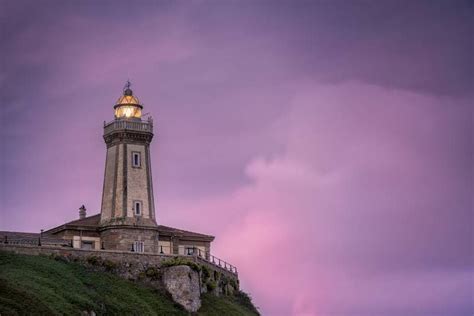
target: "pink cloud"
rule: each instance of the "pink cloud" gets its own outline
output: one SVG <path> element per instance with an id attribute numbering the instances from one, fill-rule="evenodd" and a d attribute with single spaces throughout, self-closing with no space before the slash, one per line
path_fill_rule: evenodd
<path id="1" fill-rule="evenodd" d="M 238 266 L 244 290 L 252 294 L 265 315 L 435 315 L 472 314 L 471 292 L 472 268 L 472 75 L 469 67 L 470 21 L 464 5 L 446 4 L 440 6 L 394 2 L 380 6 L 343 2 L 329 6 L 323 1 L 294 6 L 283 3 L 240 4 L 143 2 L 139 7 L 116 1 L 113 6 L 70 3 L 52 7 L 13 2 L 6 7 L 4 40 L 7 64 L 0 80 L 5 84 L 2 127 L 3 143 L 0 224 L 3 229 L 37 231 L 77 218 L 77 207 L 85 203 L 91 215 L 99 210 L 105 156 L 101 122 L 113 118 L 112 106 L 126 78 L 133 80 L 134 90 L 156 120 L 156 134 L 152 147 L 155 196 L 159 223 L 216 235 L 213 253 Z"/>
<path id="2" fill-rule="evenodd" d="M 295 95 L 285 122 L 286 147 L 283 153 L 270 158 L 254 157 L 243 170 L 251 182 L 226 195 L 166 205 L 167 212 L 176 214 L 171 221 L 186 215 L 189 227 L 203 226 L 217 235 L 214 251 L 239 267 L 244 288 L 252 293 L 266 315 L 344 315 L 397 312 L 402 314 L 412 310 L 427 312 L 436 309 L 438 297 L 455 306 L 454 294 L 469 288 L 469 272 L 463 269 L 450 272 L 426 269 L 437 261 L 445 262 L 433 240 L 450 233 L 449 223 L 431 220 L 455 215 L 458 210 L 451 207 L 452 198 L 466 199 L 455 191 L 467 183 L 455 170 L 445 169 L 447 150 L 457 133 L 452 126 L 466 124 L 465 107 L 461 100 L 455 110 L 444 105 L 445 101 L 427 96 L 354 83 L 332 86 L 308 85 Z M 451 235 L 448 243 L 455 243 L 467 232 L 461 229 L 457 235 Z M 447 176 L 452 181 L 450 190 L 436 180 Z M 203 218 L 213 218 L 207 223 Z M 459 251 L 466 250 L 461 244 Z"/>

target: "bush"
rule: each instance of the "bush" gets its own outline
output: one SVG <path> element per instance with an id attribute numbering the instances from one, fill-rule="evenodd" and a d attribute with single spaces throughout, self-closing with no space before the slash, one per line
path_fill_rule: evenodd
<path id="1" fill-rule="evenodd" d="M 216 281 L 210 280 L 206 283 L 206 285 L 208 292 L 211 292 L 215 290 L 217 286 L 217 285 Z"/>
<path id="2" fill-rule="evenodd" d="M 211 272 L 209 268 L 207 266 L 203 265 L 201 266 L 202 270 L 201 268 L 202 273 L 202 277 L 204 281 L 208 280 L 210 278 Z"/>
<path id="3" fill-rule="evenodd" d="M 50 258 L 60 262 L 67 263 L 69 262 L 68 258 L 65 257 L 60 255 L 54 254 L 49 255 Z"/>
<path id="4" fill-rule="evenodd" d="M 153 280 L 155 280 L 159 279 L 160 275 L 160 270 L 155 267 L 148 267 L 145 272 L 145 275 Z"/>
<path id="5" fill-rule="evenodd" d="M 101 262 L 101 258 L 100 258 L 96 256 L 88 256 L 86 259 L 87 263 L 91 264 L 92 265 L 99 265 Z"/>
<path id="6" fill-rule="evenodd" d="M 230 279 L 229 283 L 236 291 L 238 288 L 238 282 L 234 279 Z"/>
<path id="7" fill-rule="evenodd" d="M 118 266 L 118 264 L 110 260 L 104 260 L 103 265 L 107 271 L 111 271 L 115 270 Z"/>
<path id="8" fill-rule="evenodd" d="M 229 284 L 229 280 L 227 276 L 223 275 L 222 275 L 220 279 L 220 283 L 225 286 L 225 285 Z"/>
<path id="9" fill-rule="evenodd" d="M 246 293 L 242 291 L 239 291 L 234 294 L 234 295 L 236 302 L 241 305 L 244 306 L 250 310 L 254 312 L 258 315 L 259 315 L 259 313 L 256 307 L 253 305 L 251 296 Z"/>
<path id="10" fill-rule="evenodd" d="M 169 267 L 173 266 L 186 265 L 190 267 L 192 269 L 197 272 L 200 272 L 201 270 L 201 266 L 187 259 L 179 257 L 174 257 L 176 258 L 169 259 L 162 262 L 161 265 L 163 267 Z"/>

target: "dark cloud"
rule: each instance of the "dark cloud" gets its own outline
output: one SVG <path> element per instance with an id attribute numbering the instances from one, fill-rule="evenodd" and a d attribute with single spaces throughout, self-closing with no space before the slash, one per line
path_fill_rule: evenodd
<path id="1" fill-rule="evenodd" d="M 155 187 L 160 220 L 170 224 L 217 234 L 216 251 L 240 265 L 243 282 L 270 315 L 357 314 L 462 314 L 470 309 L 469 287 L 472 241 L 472 5 L 467 1 L 362 1 L 234 2 L 196 1 L 128 2 L 3 1 L 2 6 L 2 63 L 1 162 L 1 229 L 37 231 L 76 217 L 76 207 L 85 203 L 92 212 L 99 210 L 105 151 L 101 137 L 102 121 L 113 119 L 112 107 L 126 79 L 132 79 L 134 90 L 156 121 L 157 133 L 152 146 Z M 304 252 L 293 253 L 295 245 L 304 245 Z M 213 220 L 202 222 L 203 213 Z M 264 262 L 273 257 L 270 269 Z M 245 250 L 236 242 L 246 241 Z"/>

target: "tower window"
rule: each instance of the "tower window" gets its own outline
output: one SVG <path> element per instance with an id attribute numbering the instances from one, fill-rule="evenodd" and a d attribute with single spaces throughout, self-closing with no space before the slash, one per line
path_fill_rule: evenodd
<path id="1" fill-rule="evenodd" d="M 135 215 L 140 216 L 142 215 L 142 202 L 140 201 L 134 201 L 133 203 L 133 207 L 134 213 Z"/>
<path id="2" fill-rule="evenodd" d="M 139 152 L 132 152 L 132 167 L 140 168 L 141 166 L 141 153 Z"/>
<path id="3" fill-rule="evenodd" d="M 141 241 L 135 241 L 133 245 L 133 250 L 134 252 L 143 253 L 144 251 L 144 243 Z"/>

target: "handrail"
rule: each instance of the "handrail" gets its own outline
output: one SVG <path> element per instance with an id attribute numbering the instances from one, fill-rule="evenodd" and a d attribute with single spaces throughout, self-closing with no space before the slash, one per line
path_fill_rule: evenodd
<path id="1" fill-rule="evenodd" d="M 0 241 L 0 242 L 5 244 L 18 245 L 39 245 L 37 246 L 46 245 L 59 245 L 64 246 L 73 247 L 72 243 L 72 239 L 71 241 L 62 239 L 48 238 L 38 236 L 37 238 L 31 237 L 17 238 L 13 238 L 6 236 L 5 235 L 2 241 Z"/>
<path id="2" fill-rule="evenodd" d="M 38 236 L 37 238 L 33 237 L 15 238 L 4 236 L 3 240 L 0 240 L 0 243 L 8 244 L 13 245 L 31 245 L 35 246 L 48 245 L 60 245 L 62 246 L 73 247 L 72 240 L 67 240 L 44 237 Z M 177 255 L 191 256 L 198 259 L 203 260 L 208 263 L 226 270 L 234 274 L 238 275 L 237 267 L 213 255 L 208 251 L 203 251 L 196 247 L 189 247 L 187 253 L 179 254 Z M 164 246 L 160 245 L 160 249 L 159 254 L 166 255 L 173 255 L 171 247 L 168 251 L 164 251 L 163 248 L 169 248 L 169 246 Z"/>
<path id="3" fill-rule="evenodd" d="M 226 270 L 234 274 L 238 274 L 237 267 L 213 255 L 208 251 L 204 251 L 199 248 L 195 247 L 189 247 L 185 249 L 184 248 L 184 252 L 178 254 L 182 255 L 195 257 L 205 261 L 210 264 L 217 266 Z M 166 246 L 160 245 L 159 254 L 172 254 L 173 250 L 170 246 Z"/>
<path id="4" fill-rule="evenodd" d="M 104 134 L 108 134 L 116 130 L 132 130 L 137 131 L 152 132 L 153 130 L 153 125 L 152 121 L 141 121 L 119 120 L 115 120 L 108 123 L 104 123 Z"/>
<path id="5" fill-rule="evenodd" d="M 236 267 L 220 258 L 216 257 L 215 256 L 210 254 L 210 252 L 206 251 L 202 252 L 200 248 L 193 247 L 193 249 L 194 255 L 212 264 L 223 268 L 226 270 L 230 271 L 231 273 L 238 274 L 237 269 Z M 197 248 L 197 252 L 195 252 L 196 250 Z"/>

